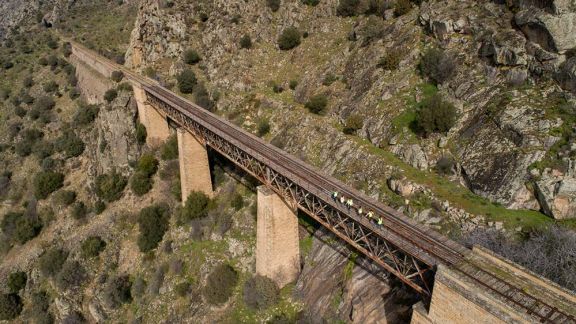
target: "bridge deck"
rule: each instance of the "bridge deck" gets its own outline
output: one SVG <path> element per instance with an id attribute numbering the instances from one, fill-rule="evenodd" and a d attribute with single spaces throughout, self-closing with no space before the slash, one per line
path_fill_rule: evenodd
<path id="1" fill-rule="evenodd" d="M 417 259 L 432 269 L 439 264 L 454 267 L 483 287 L 509 300 L 513 304 L 523 309 L 532 317 L 542 322 L 575 323 L 576 308 L 560 310 L 541 300 L 536 292 L 525 292 L 507 283 L 496 275 L 485 270 L 481 266 L 469 261 L 470 250 L 432 230 L 415 222 L 406 216 L 352 188 L 334 178 L 267 143 L 246 131 L 165 89 L 156 82 L 137 74 L 98 55 L 78 44 L 71 42 L 76 49 L 114 70 L 122 70 L 127 78 L 138 84 L 151 96 L 169 106 L 182 117 L 192 120 L 207 130 L 217 135 L 248 154 L 267 167 L 284 176 L 305 189 L 307 193 L 317 196 L 318 200 L 338 213 L 344 215 L 352 221 L 363 230 L 369 232 L 364 236 L 380 237 L 408 255 Z M 364 210 L 372 210 L 378 215 L 383 217 L 384 223 L 382 229 L 365 218 L 333 201 L 330 197 L 332 191 L 337 191 L 354 200 L 355 205 L 362 206 Z M 376 262 L 397 275 L 402 275 L 382 262 Z M 359 249 L 373 260 L 378 261 L 376 257 L 367 251 Z M 336 228 L 333 224 L 320 222 L 332 231 Z M 344 238 L 341 233 L 335 233 L 340 237 Z"/>

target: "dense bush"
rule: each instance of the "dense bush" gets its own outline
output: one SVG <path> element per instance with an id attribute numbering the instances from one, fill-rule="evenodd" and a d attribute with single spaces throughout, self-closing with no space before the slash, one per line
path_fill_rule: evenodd
<path id="1" fill-rule="evenodd" d="M 23 308 L 23 304 L 21 298 L 17 294 L 11 293 L 9 294 L 0 294 L 0 320 L 13 320 L 19 316 Z"/>
<path id="2" fill-rule="evenodd" d="M 144 153 L 140 158 L 138 162 L 137 169 L 138 171 L 142 172 L 147 176 L 149 177 L 153 175 L 157 172 L 159 163 L 157 159 L 155 158 L 153 154 L 149 153 Z"/>
<path id="3" fill-rule="evenodd" d="M 130 187 L 133 192 L 138 196 L 141 196 L 147 193 L 152 189 L 153 185 L 153 180 L 143 172 L 139 171 L 138 170 L 131 178 L 130 183 Z"/>
<path id="4" fill-rule="evenodd" d="M 260 119 L 259 120 L 257 126 L 257 135 L 259 136 L 263 136 L 270 132 L 270 124 L 268 119 L 262 118 Z"/>
<path id="5" fill-rule="evenodd" d="M 68 206 L 75 202 L 76 200 L 77 195 L 75 191 L 63 190 L 61 190 L 56 194 L 55 201 L 59 204 L 63 206 Z"/>
<path id="6" fill-rule="evenodd" d="M 29 75 L 23 79 L 23 86 L 27 88 L 31 88 L 34 84 L 34 81 L 33 76 Z"/>
<path id="7" fill-rule="evenodd" d="M 137 123 L 136 128 L 136 139 L 138 143 L 142 145 L 146 143 L 147 133 L 146 127 L 141 123 Z"/>
<path id="8" fill-rule="evenodd" d="M 58 47 L 58 43 L 57 41 L 53 39 L 49 39 L 46 44 L 47 44 L 47 46 L 51 49 L 57 49 Z"/>
<path id="9" fill-rule="evenodd" d="M 112 308 L 117 308 L 125 303 L 130 303 L 132 300 L 131 288 L 131 284 L 129 276 L 119 276 L 114 278 L 106 285 L 104 294 L 107 302 Z"/>
<path id="10" fill-rule="evenodd" d="M 239 45 L 240 43 L 240 48 L 245 49 L 250 49 L 252 46 L 252 42 L 251 37 L 247 34 L 245 34 L 240 40 Z"/>
<path id="11" fill-rule="evenodd" d="M 281 0 L 266 0 L 268 7 L 272 10 L 270 11 L 275 12 L 279 10 L 281 2 Z"/>
<path id="12" fill-rule="evenodd" d="M 244 286 L 243 296 L 245 304 L 249 307 L 256 310 L 263 310 L 277 303 L 279 299 L 279 289 L 274 281 L 264 276 L 258 275 L 247 280 Z"/>
<path id="13" fill-rule="evenodd" d="M 34 218 L 27 216 L 21 216 L 16 222 L 15 227 L 15 231 L 13 237 L 14 240 L 21 244 L 23 244 L 30 240 L 34 238 L 40 233 L 43 226 L 40 220 L 36 218 Z"/>
<path id="14" fill-rule="evenodd" d="M 81 220 L 85 218 L 88 212 L 88 208 L 87 207 L 82 201 L 79 201 L 74 204 L 71 212 L 71 216 L 75 219 L 77 220 Z"/>
<path id="15" fill-rule="evenodd" d="M 104 95 L 104 99 L 109 103 L 110 103 L 115 99 L 116 99 L 118 94 L 117 90 L 112 88 L 112 89 L 107 90 Z"/>
<path id="16" fill-rule="evenodd" d="M 346 17 L 354 16 L 356 14 L 357 8 L 360 2 L 359 0 L 340 0 L 339 4 L 337 8 L 337 15 L 341 16 Z"/>
<path id="17" fill-rule="evenodd" d="M 183 56 L 183 60 L 186 64 L 193 65 L 199 63 L 201 60 L 201 58 L 197 51 L 196 51 L 192 49 L 187 49 L 189 50 L 184 51 Z"/>
<path id="18" fill-rule="evenodd" d="M 8 278 L 8 282 L 7 283 L 8 287 L 12 293 L 18 293 L 21 289 L 25 288 L 27 281 L 27 277 L 26 273 L 21 271 L 17 271 L 10 274 Z"/>
<path id="19" fill-rule="evenodd" d="M 208 207 L 210 202 L 210 198 L 202 192 L 198 191 L 192 191 L 186 200 L 185 204 L 181 210 L 181 221 L 187 222 L 193 219 L 204 217 L 207 215 Z"/>
<path id="20" fill-rule="evenodd" d="M 88 276 L 83 266 L 77 261 L 71 261 L 65 263 L 62 268 L 56 277 L 56 282 L 58 286 L 62 289 L 69 289 L 74 288 L 79 286 L 86 280 Z"/>
<path id="21" fill-rule="evenodd" d="M 106 247 L 106 242 L 98 236 L 91 236 L 82 242 L 81 246 L 82 256 L 85 258 L 90 258 L 97 257 Z"/>
<path id="22" fill-rule="evenodd" d="M 207 279 L 206 284 L 203 290 L 203 294 L 209 304 L 223 304 L 231 297 L 238 282 L 238 274 L 234 268 L 227 264 L 221 264 L 214 269 L 209 275 Z"/>
<path id="23" fill-rule="evenodd" d="M 456 69 L 456 65 L 452 56 L 443 50 L 436 48 L 431 48 L 425 51 L 421 59 L 420 68 L 423 74 L 427 76 L 437 84 L 443 83 L 452 77 Z"/>
<path id="24" fill-rule="evenodd" d="M 412 9 L 412 5 L 410 1 L 411 0 L 396 0 L 395 7 L 395 11 L 394 12 L 396 16 L 401 16 L 407 14 Z"/>
<path id="25" fill-rule="evenodd" d="M 38 109 L 40 111 L 45 111 L 53 109 L 55 105 L 55 101 L 50 97 L 46 96 L 41 96 L 35 101 L 34 108 Z"/>
<path id="26" fill-rule="evenodd" d="M 53 192 L 59 189 L 63 186 L 64 175 L 60 173 L 47 171 L 42 171 L 37 173 L 34 179 L 34 190 L 36 198 L 41 199 L 45 199 Z"/>
<path id="27" fill-rule="evenodd" d="M 317 114 L 322 114 L 325 110 L 327 106 L 328 100 L 326 96 L 322 94 L 318 95 L 316 95 L 312 97 L 306 102 L 305 107 L 311 112 Z"/>
<path id="28" fill-rule="evenodd" d="M 121 198 L 124 189 L 127 183 L 126 178 L 114 171 L 108 174 L 99 175 L 96 179 L 95 184 L 96 188 L 95 189 L 97 196 L 106 201 L 109 202 L 115 201 Z"/>
<path id="29" fill-rule="evenodd" d="M 138 245 L 141 252 L 147 252 L 157 247 L 159 242 L 161 241 L 167 229 L 169 224 L 170 210 L 167 204 L 162 203 L 141 209 L 138 219 L 140 234 L 138 240 Z"/>
<path id="30" fill-rule="evenodd" d="M 177 137 L 172 135 L 162 147 L 160 156 L 162 160 L 172 160 L 178 158 L 179 153 L 178 150 L 178 144 Z"/>
<path id="31" fill-rule="evenodd" d="M 242 209 L 244 205 L 244 201 L 242 195 L 238 193 L 236 193 L 232 198 L 230 203 L 233 208 L 238 211 L 238 210 Z"/>
<path id="32" fill-rule="evenodd" d="M 291 80 L 289 83 L 289 87 L 291 90 L 295 90 L 298 85 L 298 81 L 296 80 Z"/>
<path id="33" fill-rule="evenodd" d="M 54 248 L 47 251 L 42 255 L 40 256 L 39 261 L 39 268 L 41 272 L 44 276 L 55 276 L 61 269 L 68 256 L 68 252 L 58 248 Z"/>
<path id="34" fill-rule="evenodd" d="M 122 71 L 113 71 L 111 75 L 111 78 L 113 81 L 118 83 L 119 82 L 124 78 L 124 75 Z"/>
<path id="35" fill-rule="evenodd" d="M 197 82 L 197 80 L 195 75 L 193 71 L 189 69 L 184 69 L 177 77 L 179 91 L 186 94 L 187 93 L 192 93 Z"/>
<path id="36" fill-rule="evenodd" d="M 57 83 L 54 81 L 48 81 L 50 82 L 46 82 L 43 86 L 43 90 L 47 93 L 53 93 L 57 91 L 58 91 L 59 87 L 58 83 Z"/>
<path id="37" fill-rule="evenodd" d="M 381 57 L 378 63 L 378 67 L 379 67 L 385 70 L 389 70 L 392 71 L 397 69 L 402 59 L 402 51 L 394 49 L 390 49 L 385 55 Z"/>
<path id="38" fill-rule="evenodd" d="M 63 152 L 67 158 L 78 157 L 84 152 L 85 148 L 85 144 L 74 132 L 70 130 L 66 130 L 55 142 L 55 149 L 60 152 Z"/>
<path id="39" fill-rule="evenodd" d="M 211 99 L 209 94 L 206 88 L 203 83 L 199 83 L 194 88 L 194 102 L 198 105 L 207 110 L 211 111 L 214 107 L 214 103 Z"/>
<path id="40" fill-rule="evenodd" d="M 118 85 L 116 89 L 120 92 L 121 91 L 125 91 L 129 92 L 133 91 L 133 86 L 128 82 L 123 82 Z"/>
<path id="41" fill-rule="evenodd" d="M 106 208 L 106 204 L 103 201 L 99 200 L 95 202 L 94 207 L 94 213 L 98 215 L 102 213 Z"/>
<path id="42" fill-rule="evenodd" d="M 33 150 L 36 156 L 41 160 L 50 156 L 55 153 L 54 152 L 54 146 L 52 142 L 51 142 L 43 140 L 36 142 L 33 147 Z"/>
<path id="43" fill-rule="evenodd" d="M 83 103 L 78 105 L 77 113 L 74 116 L 74 124 L 78 126 L 84 126 L 92 123 L 96 118 L 100 110 L 98 105 L 90 105 Z"/>
<path id="44" fill-rule="evenodd" d="M 436 132 L 447 133 L 456 121 L 456 109 L 451 103 L 444 101 L 440 95 L 436 94 L 429 98 L 425 99 L 421 107 L 417 112 L 416 117 L 416 123 L 418 130 L 426 136 L 431 133 Z"/>
<path id="45" fill-rule="evenodd" d="M 175 286 L 175 291 L 177 295 L 181 297 L 185 297 L 190 291 L 190 284 L 187 282 L 181 282 Z"/>
<path id="46" fill-rule="evenodd" d="M 42 291 L 33 292 L 30 297 L 30 312 L 35 316 L 44 318 L 51 314 L 47 313 L 51 302 L 51 298 L 44 290 L 40 290 Z M 50 322 L 42 322 L 38 321 L 38 323 L 48 323 Z"/>
<path id="47" fill-rule="evenodd" d="M 444 175 L 448 175 L 453 174 L 453 169 L 455 165 L 455 162 L 451 157 L 447 156 L 442 156 L 437 162 L 435 168 L 438 173 Z"/>
<path id="48" fill-rule="evenodd" d="M 293 27 L 288 27 L 283 31 L 278 39 L 278 44 L 280 49 L 283 50 L 289 50 L 294 48 L 301 44 L 301 35 L 297 28 Z"/>
<path id="49" fill-rule="evenodd" d="M 343 131 L 346 134 L 354 134 L 363 127 L 363 120 L 361 116 L 354 114 L 352 114 L 346 119 Z"/>

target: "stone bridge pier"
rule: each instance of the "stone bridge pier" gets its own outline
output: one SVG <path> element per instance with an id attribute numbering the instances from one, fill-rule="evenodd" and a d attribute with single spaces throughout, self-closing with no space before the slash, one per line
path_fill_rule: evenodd
<path id="1" fill-rule="evenodd" d="M 209 197 L 213 197 L 213 191 L 208 154 L 205 144 L 200 142 L 189 132 L 182 128 L 178 128 L 177 132 L 181 185 L 182 201 L 183 205 L 192 191 L 201 191 Z"/>
<path id="2" fill-rule="evenodd" d="M 145 126 L 147 133 L 147 137 L 146 141 L 149 146 L 158 146 L 169 138 L 170 132 L 167 119 L 162 115 L 152 106 L 147 103 L 145 91 L 137 84 L 133 83 L 134 98 L 135 98 L 137 104 L 140 123 Z"/>

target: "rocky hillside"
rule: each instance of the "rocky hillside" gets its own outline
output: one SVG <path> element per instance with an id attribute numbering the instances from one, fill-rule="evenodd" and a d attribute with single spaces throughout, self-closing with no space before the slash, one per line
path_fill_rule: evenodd
<path id="1" fill-rule="evenodd" d="M 156 148 L 145 145 L 146 131 L 139 123 L 131 88 L 119 75 L 107 80 L 76 60 L 61 37 L 72 38 L 118 62 L 156 79 L 173 90 L 421 222 L 455 238 L 488 245 L 566 286 L 575 280 L 568 274 L 573 266 L 562 251 L 573 251 L 576 210 L 575 139 L 576 43 L 574 1 L 336 0 L 246 0 L 8 1 L 0 3 L 0 52 L 0 321 L 62 323 L 92 322 L 177 323 L 407 322 L 417 296 L 342 244 L 307 217 L 300 215 L 301 275 L 297 281 L 280 290 L 266 278 L 255 276 L 255 182 L 213 153 L 215 199 L 195 194 L 181 207 L 176 138 Z M 523 247 L 529 247 L 544 262 L 534 263 Z M 559 226 L 549 233 L 544 229 L 553 222 Z M 557 249 L 542 249 L 542 240 Z"/>

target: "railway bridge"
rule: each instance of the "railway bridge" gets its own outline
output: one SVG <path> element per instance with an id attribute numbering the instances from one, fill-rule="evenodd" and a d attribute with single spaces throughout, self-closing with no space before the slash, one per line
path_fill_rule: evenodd
<path id="1" fill-rule="evenodd" d="M 177 125 L 183 202 L 193 189 L 213 195 L 208 155 L 208 148 L 217 152 L 260 181 L 262 185 L 258 189 L 256 272 L 274 279 L 281 287 L 297 278 L 299 270 L 298 236 L 296 210 L 304 212 L 371 261 L 380 270 L 395 276 L 422 296 L 422 302 L 414 306 L 412 323 L 509 323 L 549 322 L 576 324 L 576 296 L 571 292 L 479 247 L 469 249 L 414 221 L 393 209 L 369 197 L 316 168 L 305 163 L 222 118 L 179 96 L 155 82 L 109 60 L 75 42 L 71 42 L 72 51 L 71 62 L 77 66 L 77 73 L 98 73 L 105 79 L 99 87 L 100 101 L 112 72 L 121 71 L 132 84 L 140 121 L 147 128 L 149 145 L 158 145 L 170 136 L 170 125 Z M 353 200 L 354 206 L 350 208 L 330 196 L 334 191 Z M 377 225 L 365 216 L 369 210 L 382 219 L 382 226 Z"/>

